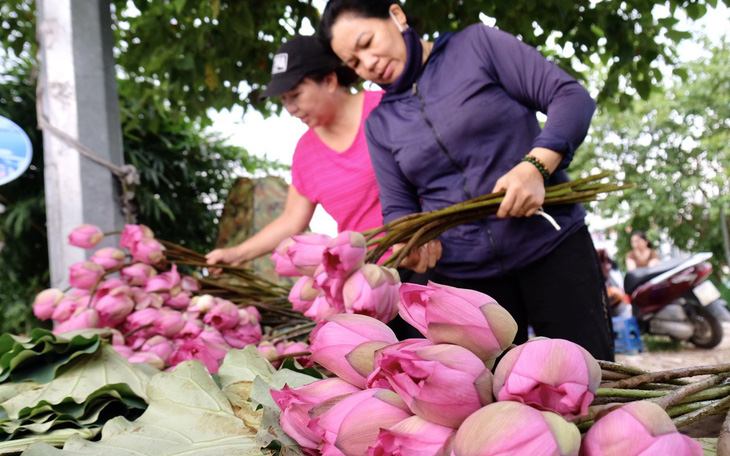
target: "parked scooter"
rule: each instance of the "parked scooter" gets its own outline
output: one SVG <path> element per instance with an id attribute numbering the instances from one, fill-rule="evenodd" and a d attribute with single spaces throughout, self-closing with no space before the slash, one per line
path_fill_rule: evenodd
<path id="1" fill-rule="evenodd" d="M 630 298 L 633 314 L 636 318 L 642 331 L 652 334 L 667 335 L 678 340 L 689 341 L 700 348 L 713 348 L 721 342 L 723 335 L 722 323 L 705 307 L 720 299 L 720 292 L 708 279 L 713 267 L 707 260 L 712 257 L 712 253 L 698 253 L 687 259 L 673 259 L 652 267 L 638 268 L 625 274 L 623 289 Z"/>

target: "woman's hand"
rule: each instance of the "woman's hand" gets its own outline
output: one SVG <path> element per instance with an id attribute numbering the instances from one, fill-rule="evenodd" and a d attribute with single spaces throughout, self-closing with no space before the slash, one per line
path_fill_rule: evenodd
<path id="1" fill-rule="evenodd" d="M 206 254 L 205 256 L 207 264 L 212 265 L 222 263 L 237 267 L 249 259 L 245 255 L 241 250 L 242 243 L 237 246 L 228 248 L 216 249 Z M 219 268 L 208 268 L 208 270 L 212 276 L 217 277 L 221 274 L 222 270 Z"/>
<path id="2" fill-rule="evenodd" d="M 404 267 L 412 270 L 418 273 L 424 273 L 428 268 L 433 268 L 440 257 L 442 253 L 442 247 L 439 240 L 433 240 L 415 249 L 411 250 L 408 255 L 397 267 Z M 405 243 L 400 243 L 393 246 L 394 255 L 405 246 Z"/>
<path id="3" fill-rule="evenodd" d="M 501 218 L 510 217 L 528 217 L 534 215 L 544 202 L 545 194 L 545 184 L 543 176 L 535 165 L 529 162 L 522 161 L 507 173 L 497 180 L 493 192 L 505 191 L 505 196 L 496 215 Z M 547 171 L 551 173 L 557 168 L 563 156 L 555 151 L 543 148 L 535 148 L 529 152 L 547 166 Z"/>

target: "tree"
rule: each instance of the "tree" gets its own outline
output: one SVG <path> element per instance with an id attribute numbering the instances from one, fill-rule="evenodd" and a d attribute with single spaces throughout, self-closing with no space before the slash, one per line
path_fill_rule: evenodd
<path id="1" fill-rule="evenodd" d="M 273 107 L 258 100 L 259 89 L 269 81 L 270 56 L 285 38 L 307 26 L 318 23 L 318 12 L 310 0 L 227 1 L 221 0 L 113 0 L 115 29 L 117 34 L 117 58 L 123 78 L 137 82 L 140 102 L 183 114 L 192 119 L 206 119 L 206 109 L 231 108 L 235 103 L 266 111 Z M 601 62 L 608 70 L 600 88 L 599 101 L 627 106 L 632 96 L 623 86 L 633 88 L 645 99 L 662 78 L 658 63 L 671 65 L 677 60 L 672 45 L 690 35 L 677 29 L 676 13 L 681 10 L 693 19 L 704 16 L 708 5 L 717 6 L 717 0 L 609 0 L 597 2 L 586 0 L 516 0 L 507 2 L 490 0 L 432 0 L 405 2 L 405 9 L 420 20 L 419 31 L 425 34 L 458 30 L 487 16 L 497 18 L 497 27 L 519 36 L 526 42 L 538 48 L 567 70 L 580 77 L 583 69 Z M 7 0 L 0 8 L 2 31 L 6 32 L 0 41 L 17 54 L 34 51 L 35 23 L 32 0 Z M 672 15 L 658 19 L 653 14 L 655 6 L 666 6 Z"/>
<path id="2" fill-rule="evenodd" d="M 615 170 L 621 178 L 636 185 L 634 189 L 609 197 L 595 206 L 602 216 L 618 216 L 627 220 L 620 225 L 663 233 L 677 247 L 685 251 L 711 251 L 716 264 L 726 262 L 722 231 L 721 209 L 730 207 L 730 138 L 730 75 L 727 70 L 730 59 L 730 44 L 726 41 L 715 47 L 706 42 L 707 54 L 681 67 L 687 74 L 684 82 L 675 76 L 664 92 L 656 92 L 644 102 L 636 102 L 632 108 L 619 113 L 603 108 L 594 119 L 591 136 L 571 167 L 576 173 L 589 171 L 596 166 L 606 170 Z M 621 257 L 629 249 L 628 236 L 624 236 L 618 246 Z"/>

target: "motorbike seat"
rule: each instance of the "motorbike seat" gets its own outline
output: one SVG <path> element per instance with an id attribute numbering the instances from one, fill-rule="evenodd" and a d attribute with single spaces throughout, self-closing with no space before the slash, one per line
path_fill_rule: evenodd
<path id="1" fill-rule="evenodd" d="M 676 267 L 686 260 L 684 259 L 672 259 L 651 267 L 641 267 L 627 273 L 624 278 L 624 290 L 627 294 L 631 295 L 635 289 L 639 287 L 643 283 L 647 282 L 657 276 Z"/>

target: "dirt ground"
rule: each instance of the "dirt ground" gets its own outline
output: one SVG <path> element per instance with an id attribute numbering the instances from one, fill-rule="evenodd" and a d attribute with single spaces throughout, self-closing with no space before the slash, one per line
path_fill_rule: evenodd
<path id="1" fill-rule="evenodd" d="M 723 323 L 724 337 L 721 343 L 713 349 L 700 349 L 688 344 L 682 344 L 681 349 L 672 351 L 652 351 L 629 355 L 625 354 L 616 354 L 617 362 L 650 371 L 658 371 L 686 367 L 722 364 L 730 362 L 730 323 Z M 717 438 L 720 431 L 725 415 L 716 415 L 705 418 L 694 424 L 680 428 L 680 432 L 696 438 L 703 437 Z"/>
<path id="2" fill-rule="evenodd" d="M 682 345 L 681 350 L 671 351 L 658 351 L 644 352 L 630 355 L 626 354 L 616 354 L 616 361 L 620 363 L 630 365 L 650 371 L 657 371 L 685 367 L 730 363 L 730 323 L 723 323 L 724 337 L 721 343 L 713 349 L 700 349 L 695 347 L 688 343 Z"/>

